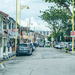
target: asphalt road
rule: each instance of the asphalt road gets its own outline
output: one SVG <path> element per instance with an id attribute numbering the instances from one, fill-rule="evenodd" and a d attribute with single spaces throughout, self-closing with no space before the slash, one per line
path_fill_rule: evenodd
<path id="1" fill-rule="evenodd" d="M 31 56 L 26 55 L 24 56 L 19 56 L 14 58 L 10 60 L 9 60 L 3 64 L 4 68 L 2 69 L 0 69 L 0 75 L 75 75 L 75 56 L 64 52 L 63 51 L 52 48 L 38 47 L 33 53 Z"/>

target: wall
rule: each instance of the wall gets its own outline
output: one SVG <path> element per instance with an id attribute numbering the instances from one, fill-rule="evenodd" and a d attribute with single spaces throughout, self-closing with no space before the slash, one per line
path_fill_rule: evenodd
<path id="1" fill-rule="evenodd" d="M 0 47 L 2 47 L 2 37 L 0 37 Z"/>

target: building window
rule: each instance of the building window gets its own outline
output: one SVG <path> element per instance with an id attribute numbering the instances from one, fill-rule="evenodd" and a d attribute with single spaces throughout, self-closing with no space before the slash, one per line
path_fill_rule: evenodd
<path id="1" fill-rule="evenodd" d="M 3 22 L 3 29 L 6 29 L 6 22 Z"/>
<path id="2" fill-rule="evenodd" d="M 40 31 L 40 34 L 42 34 L 42 31 Z"/>
<path id="3" fill-rule="evenodd" d="M 9 23 L 9 29 L 11 29 L 11 23 Z"/>
<path id="4" fill-rule="evenodd" d="M 2 22 L 0 20 L 0 31 L 2 28 Z"/>
<path id="5" fill-rule="evenodd" d="M 12 24 L 12 29 L 15 29 L 15 24 Z"/>
<path id="6" fill-rule="evenodd" d="M 49 31 L 47 31 L 47 35 L 49 35 Z"/>
<path id="7" fill-rule="evenodd" d="M 45 35 L 45 31 L 43 31 L 44 36 Z"/>

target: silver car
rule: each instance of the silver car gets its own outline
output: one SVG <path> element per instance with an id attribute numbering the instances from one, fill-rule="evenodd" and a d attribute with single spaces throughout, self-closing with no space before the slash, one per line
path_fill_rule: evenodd
<path id="1" fill-rule="evenodd" d="M 60 49 L 61 48 L 60 43 L 59 43 L 55 45 L 55 48 Z"/>
<path id="2" fill-rule="evenodd" d="M 42 42 L 40 42 L 39 45 L 39 47 L 44 47 L 44 43 Z"/>
<path id="3" fill-rule="evenodd" d="M 32 52 L 32 48 L 30 44 L 31 43 L 22 43 L 24 44 L 19 44 L 16 51 L 16 56 L 19 56 L 21 54 L 30 54 L 31 56 Z"/>

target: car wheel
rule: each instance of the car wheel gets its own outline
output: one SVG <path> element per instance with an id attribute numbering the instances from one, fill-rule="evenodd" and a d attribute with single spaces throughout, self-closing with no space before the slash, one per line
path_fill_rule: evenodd
<path id="1" fill-rule="evenodd" d="M 16 56 L 19 56 L 19 54 L 16 54 Z"/>

